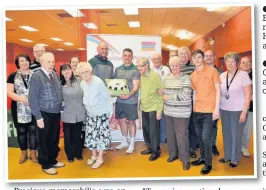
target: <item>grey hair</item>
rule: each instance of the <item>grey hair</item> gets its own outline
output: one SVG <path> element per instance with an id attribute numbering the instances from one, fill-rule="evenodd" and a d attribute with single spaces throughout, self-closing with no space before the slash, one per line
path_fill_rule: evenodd
<path id="1" fill-rule="evenodd" d="M 80 73 L 86 70 L 87 70 L 91 73 L 93 69 L 92 68 L 92 67 L 89 63 L 85 62 L 80 62 L 77 66 L 76 72 L 77 72 L 79 76 L 80 74 Z"/>
<path id="2" fill-rule="evenodd" d="M 237 64 L 239 63 L 240 59 L 238 53 L 234 52 L 229 52 L 225 54 L 224 57 L 224 61 L 225 61 L 229 58 L 230 58 L 234 59 Z"/>

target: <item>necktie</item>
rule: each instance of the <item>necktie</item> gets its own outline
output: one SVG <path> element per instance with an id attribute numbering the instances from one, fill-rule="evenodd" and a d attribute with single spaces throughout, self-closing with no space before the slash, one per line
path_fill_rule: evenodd
<path id="1" fill-rule="evenodd" d="M 54 82 L 54 78 L 53 78 L 52 74 L 49 74 L 50 79 L 53 83 Z"/>

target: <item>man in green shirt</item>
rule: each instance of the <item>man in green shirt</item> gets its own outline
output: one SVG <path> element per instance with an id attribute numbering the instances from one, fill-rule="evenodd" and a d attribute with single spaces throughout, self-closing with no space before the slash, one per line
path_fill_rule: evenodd
<path id="1" fill-rule="evenodd" d="M 161 77 L 154 71 L 150 69 L 150 65 L 149 60 L 143 58 L 137 61 L 137 67 L 141 75 L 140 90 L 140 98 L 142 110 L 142 122 L 143 134 L 145 142 L 148 148 L 140 153 L 143 155 L 151 154 L 149 158 L 150 162 L 156 160 L 160 155 L 160 120 L 162 116 L 163 104 L 163 96 L 158 95 L 158 90 L 163 88 L 163 83 Z"/>

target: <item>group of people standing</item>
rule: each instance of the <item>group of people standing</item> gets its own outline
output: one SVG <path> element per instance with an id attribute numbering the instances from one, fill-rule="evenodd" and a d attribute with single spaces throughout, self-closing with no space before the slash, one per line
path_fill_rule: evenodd
<path id="1" fill-rule="evenodd" d="M 15 62 L 18 70 L 10 75 L 7 80 L 7 92 L 12 101 L 11 110 L 14 123 L 18 131 L 18 141 L 22 152 L 19 163 L 24 163 L 28 158 L 27 150 L 30 146 L 30 157 L 32 161 L 40 164 L 44 172 L 51 175 L 57 174 L 56 168 L 65 167 L 64 163 L 57 161 L 60 126 L 60 119 L 63 123 L 64 137 L 64 148 L 69 163 L 74 162 L 74 159 L 83 160 L 82 154 L 83 144 L 92 152 L 92 156 L 86 162 L 93 168 L 99 168 L 104 162 L 104 153 L 111 145 L 110 123 L 113 113 L 120 126 L 122 135 L 121 143 L 115 148 L 119 150 L 126 148 L 126 153 L 130 154 L 135 151 L 136 120 L 141 119 L 144 139 L 147 150 L 140 151 L 142 155 L 149 155 L 149 161 L 157 160 L 161 154 L 161 148 L 167 143 L 169 157 L 166 162 L 172 162 L 180 158 L 184 170 L 189 170 L 190 166 L 204 165 L 200 174 L 208 174 L 212 169 L 212 153 L 218 156 L 219 152 L 216 146 L 217 128 L 217 122 L 220 116 L 222 121 L 224 145 L 224 157 L 218 161 L 224 163 L 230 162 L 230 167 L 236 167 L 239 163 L 241 151 L 245 156 L 249 156 L 248 144 L 252 129 L 252 121 L 246 126 L 247 119 L 252 119 L 249 108 L 252 97 L 251 82 L 252 76 L 250 59 L 246 57 L 240 59 L 237 53 L 229 52 L 223 57 L 228 71 L 222 73 L 214 64 L 215 56 L 214 52 L 210 50 L 203 52 L 197 49 L 190 54 L 189 47 L 182 47 L 177 51 L 170 51 L 169 67 L 162 65 L 162 58 L 160 53 L 152 53 L 152 65 L 148 59 L 142 58 L 133 63 L 133 51 L 129 48 L 124 49 L 122 54 L 123 64 L 115 69 L 107 57 L 109 49 L 107 43 L 99 43 L 97 49 L 98 54 L 87 62 L 80 62 L 78 57 L 72 57 L 69 64 L 63 64 L 60 68 L 60 78 L 56 75 L 54 54 L 45 51 L 43 46 L 37 45 L 32 49 L 35 59 L 32 64 L 28 55 L 21 54 L 16 57 Z M 127 79 L 129 90 L 129 94 L 118 96 L 114 106 L 105 84 L 105 79 L 114 79 Z M 190 163 L 190 158 L 196 158 L 196 148 L 200 147 L 200 158 Z M 138 107 L 141 107 L 141 118 L 138 113 Z M 30 144 L 27 144 L 28 135 Z"/>

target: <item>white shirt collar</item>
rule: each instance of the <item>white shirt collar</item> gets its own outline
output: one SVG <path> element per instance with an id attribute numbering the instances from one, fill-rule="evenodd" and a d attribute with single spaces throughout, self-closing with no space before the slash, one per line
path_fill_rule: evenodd
<path id="1" fill-rule="evenodd" d="M 163 67 L 162 63 L 161 66 L 157 69 L 155 66 L 154 69 L 156 69 L 158 71 L 160 71 Z"/>
<path id="2" fill-rule="evenodd" d="M 48 72 L 42 67 L 41 66 L 42 71 L 48 76 L 49 79 L 49 74 L 53 74 Z"/>

